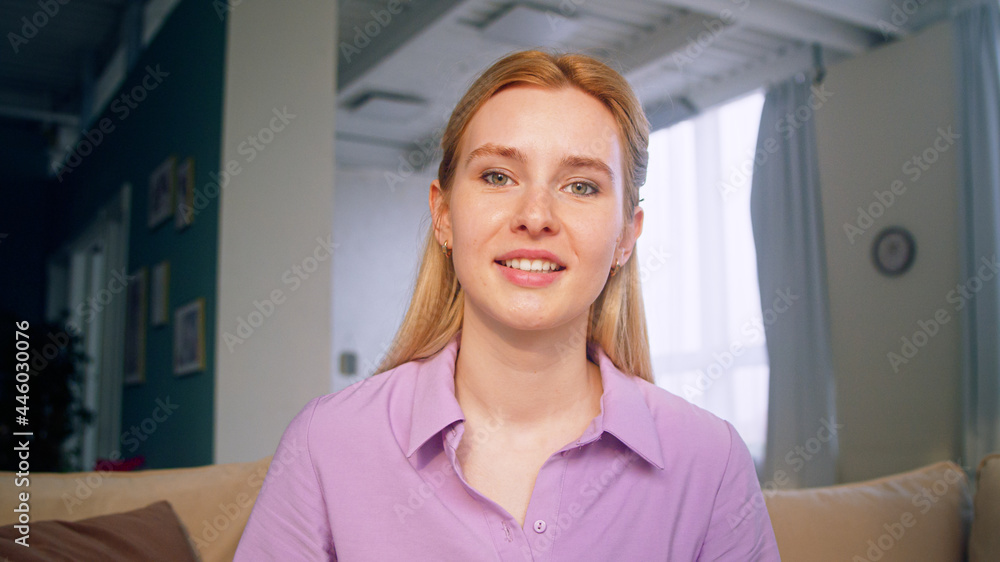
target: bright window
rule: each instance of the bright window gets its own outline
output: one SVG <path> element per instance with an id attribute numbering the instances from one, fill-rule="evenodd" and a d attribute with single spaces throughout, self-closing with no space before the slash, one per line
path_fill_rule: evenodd
<path id="1" fill-rule="evenodd" d="M 758 461 L 763 458 L 766 429 L 769 372 L 760 303 L 750 212 L 750 188 L 753 156 L 763 99 L 762 93 L 755 93 L 650 135 L 648 180 L 641 190 L 645 215 L 644 228 L 637 247 L 656 384 L 733 423 Z"/>

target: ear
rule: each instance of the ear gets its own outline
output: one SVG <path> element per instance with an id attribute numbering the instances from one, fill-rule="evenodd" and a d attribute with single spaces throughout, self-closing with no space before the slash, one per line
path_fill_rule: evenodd
<path id="1" fill-rule="evenodd" d="M 644 213 L 642 207 L 636 206 L 634 211 L 633 220 L 630 226 L 626 227 L 625 232 L 619 247 L 622 249 L 622 258 L 621 262 L 623 265 L 627 262 L 634 250 L 636 241 L 641 234 L 643 225 Z"/>
<path id="2" fill-rule="evenodd" d="M 429 204 L 434 232 L 438 245 L 448 243 L 453 245 L 453 241 L 450 216 L 450 208 L 448 207 L 446 195 L 441 187 L 439 180 L 435 179 L 430 183 Z"/>

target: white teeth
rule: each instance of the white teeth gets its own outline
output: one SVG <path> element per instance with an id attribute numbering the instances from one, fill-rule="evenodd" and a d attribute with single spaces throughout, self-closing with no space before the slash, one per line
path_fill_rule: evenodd
<path id="1" fill-rule="evenodd" d="M 504 264 L 508 267 L 525 271 L 545 272 L 550 271 L 555 271 L 560 269 L 558 265 L 550 261 L 538 259 L 534 260 L 524 259 L 513 259 L 509 260 L 505 260 Z"/>

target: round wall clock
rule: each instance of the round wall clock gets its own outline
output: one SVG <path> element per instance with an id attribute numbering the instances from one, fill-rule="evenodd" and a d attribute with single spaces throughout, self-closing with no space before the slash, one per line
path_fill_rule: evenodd
<path id="1" fill-rule="evenodd" d="M 916 246 L 912 234 L 907 230 L 901 227 L 889 227 L 879 232 L 874 241 L 872 251 L 873 262 L 878 270 L 886 276 L 899 276 L 906 272 L 913 264 L 916 252 Z"/>

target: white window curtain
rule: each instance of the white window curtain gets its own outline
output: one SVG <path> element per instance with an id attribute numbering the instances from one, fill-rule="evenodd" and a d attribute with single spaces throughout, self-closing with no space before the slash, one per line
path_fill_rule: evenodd
<path id="1" fill-rule="evenodd" d="M 757 153 L 761 156 L 752 176 L 751 210 L 770 367 L 769 404 L 765 461 L 760 479 L 786 487 L 807 487 L 834 484 L 837 452 L 835 405 L 824 236 L 814 121 L 809 117 L 815 104 L 810 81 L 793 78 L 770 88 L 766 94 L 757 141 Z M 796 129 L 788 126 L 788 115 L 800 116 Z"/>
<path id="2" fill-rule="evenodd" d="M 650 135 L 648 178 L 642 192 L 645 223 L 637 248 L 654 373 L 658 385 L 732 422 L 758 461 L 763 457 L 765 439 L 768 384 L 768 365 L 757 280 L 756 261 L 750 221 L 750 186 L 754 148 L 764 95 L 756 93 Z"/>
<path id="3" fill-rule="evenodd" d="M 1000 338 L 997 331 L 1000 320 L 1000 280 L 992 271 L 1000 244 L 1000 76 L 1000 1 L 961 2 L 956 7 L 954 17 L 956 48 L 958 55 L 959 101 L 962 144 L 960 167 L 962 192 L 960 223 L 963 227 L 962 281 L 976 296 L 963 311 L 963 381 L 964 417 L 963 445 L 965 466 L 974 467 L 985 454 L 1000 451 Z"/>
<path id="4" fill-rule="evenodd" d="M 119 448 L 120 437 L 125 320 L 125 298 L 113 297 L 104 305 L 94 307 L 93 301 L 104 303 L 102 293 L 113 293 L 120 284 L 120 277 L 127 274 L 131 187 L 127 183 L 112 200 L 102 207 L 91 224 L 49 260 L 48 269 L 49 278 L 47 316 L 50 321 L 63 321 L 63 313 L 70 314 L 65 320 L 69 333 L 81 337 L 81 349 L 88 359 L 83 368 L 83 380 L 80 397 L 84 407 L 94 413 L 92 424 L 77 428 L 64 449 L 68 451 L 80 447 L 80 469 L 92 470 L 98 458 L 107 458 Z"/>

